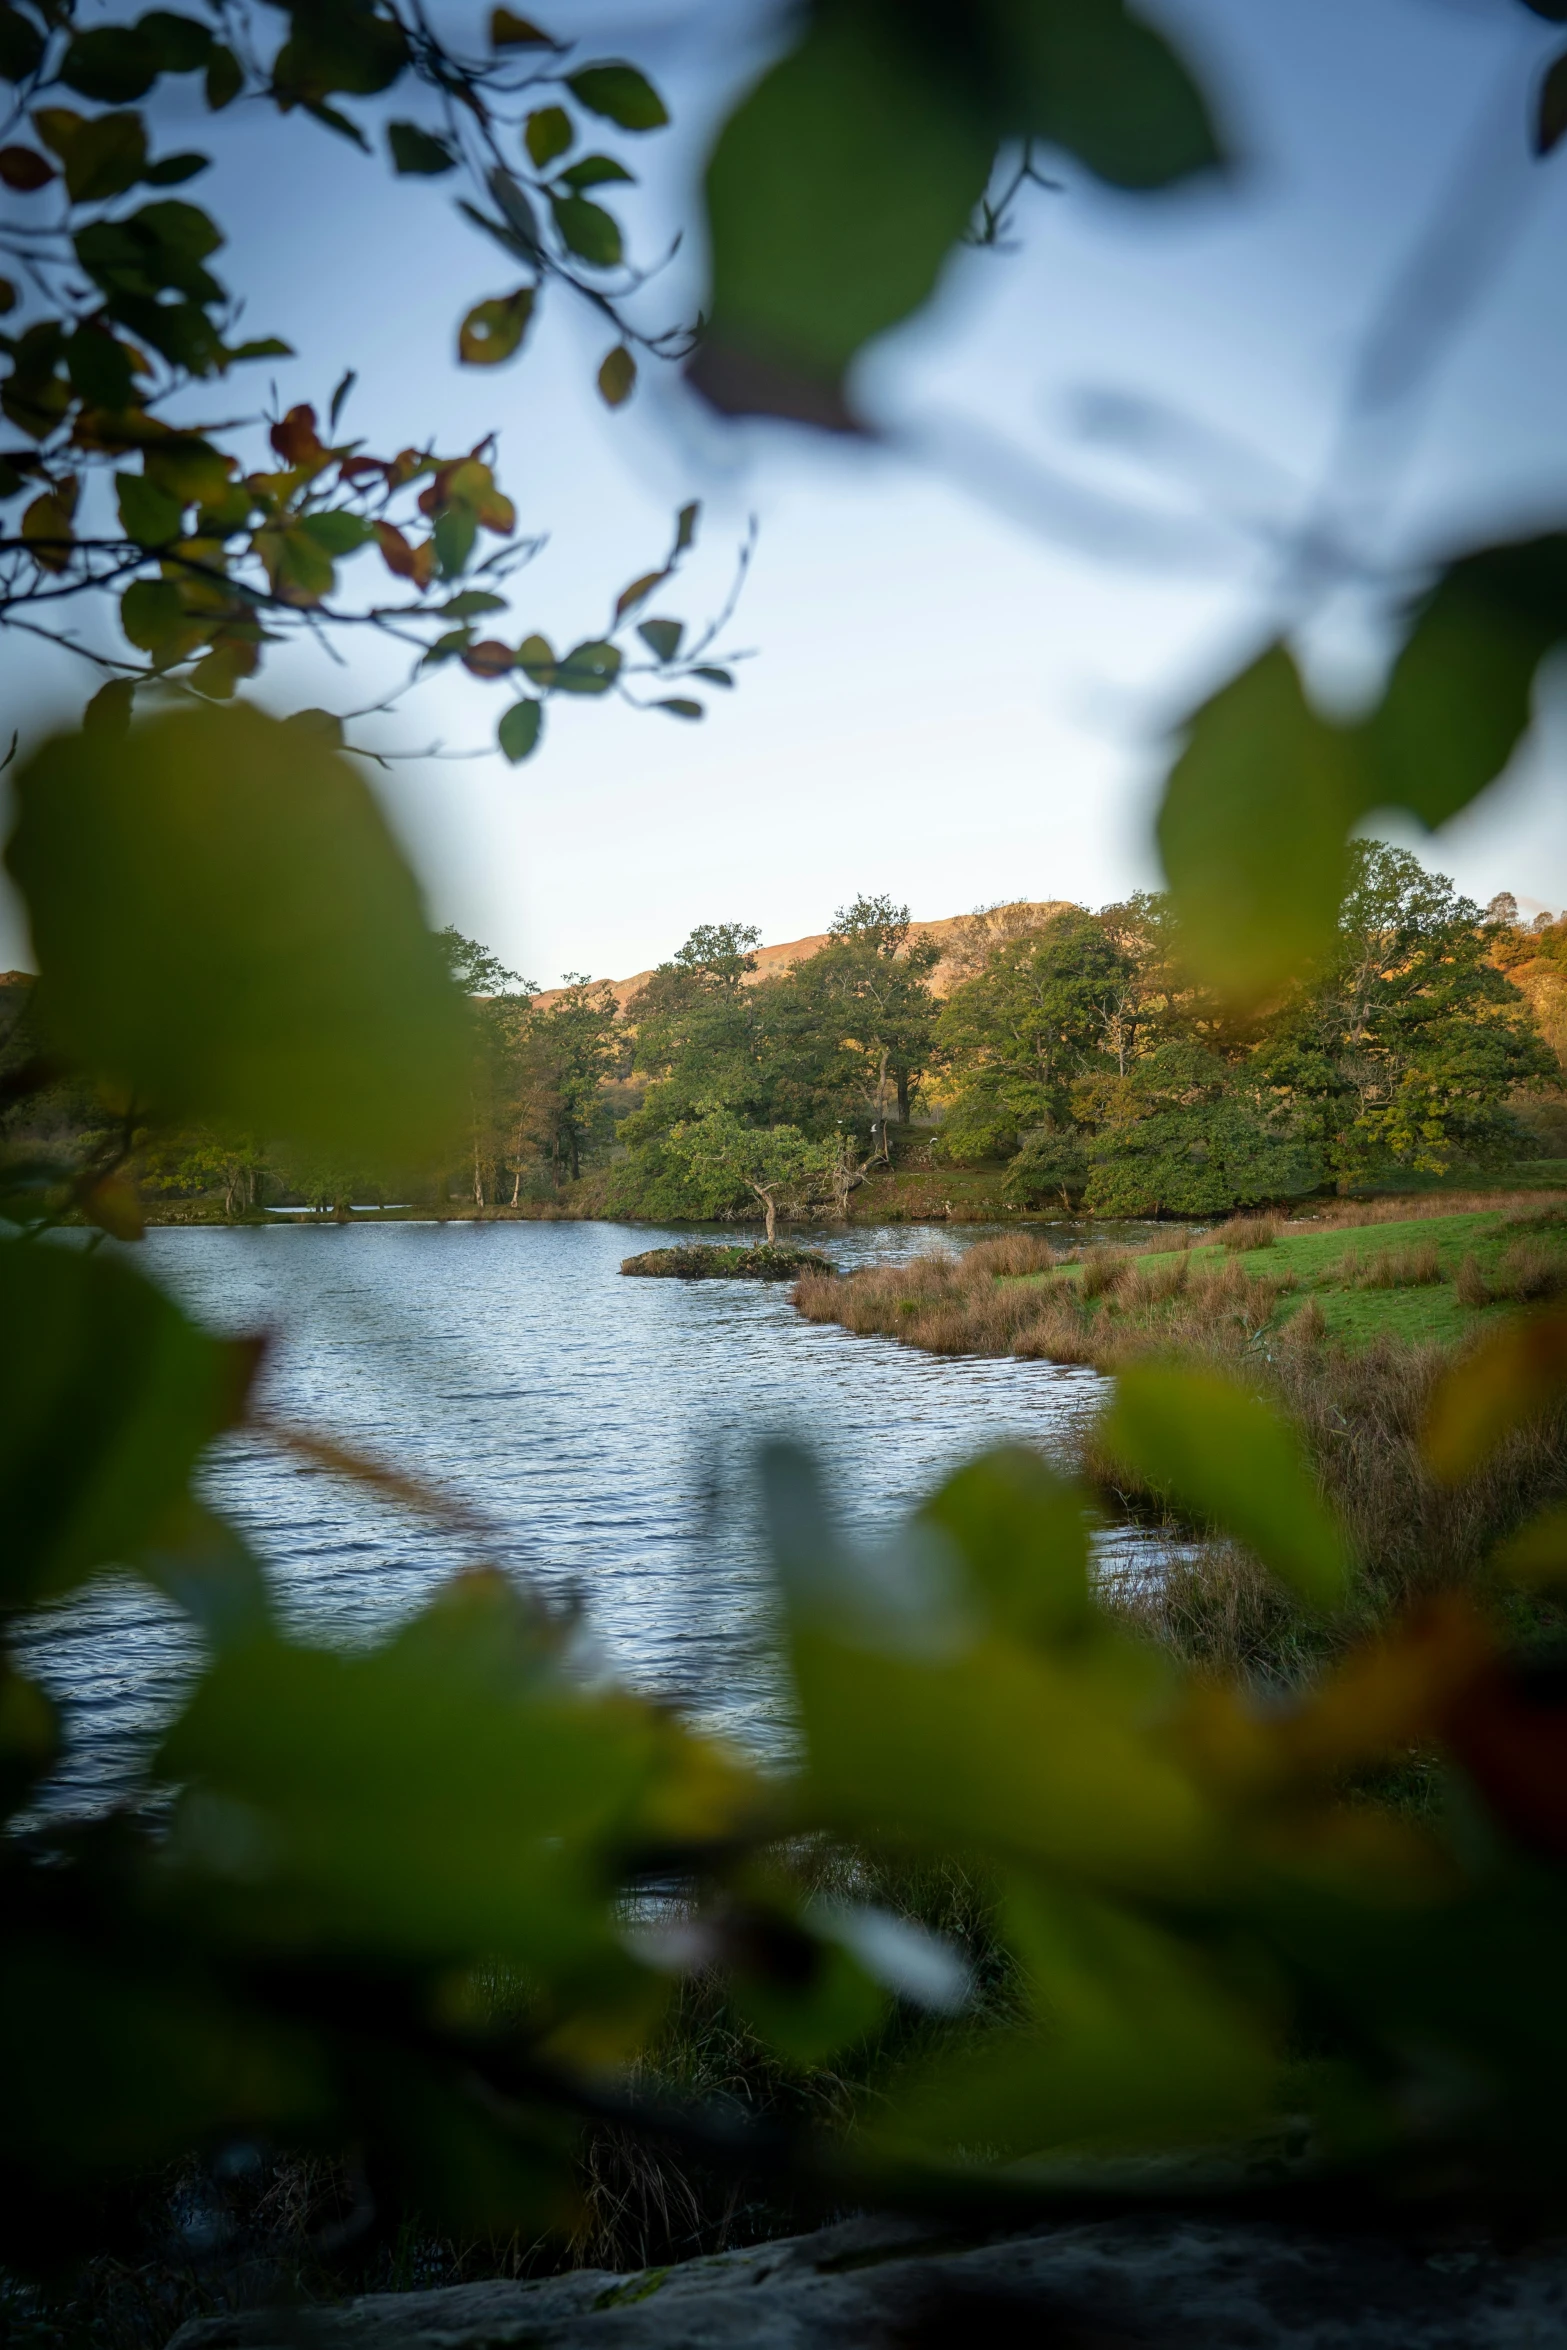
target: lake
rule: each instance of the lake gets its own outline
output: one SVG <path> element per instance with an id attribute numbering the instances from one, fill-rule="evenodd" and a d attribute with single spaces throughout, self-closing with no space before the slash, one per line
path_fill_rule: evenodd
<path id="1" fill-rule="evenodd" d="M 819 1447 L 849 1523 L 872 1537 L 968 1453 L 1007 1436 L 1059 1453 L 1071 1425 L 1095 1406 L 1103 1382 L 1084 1367 L 930 1356 L 799 1319 L 783 1286 L 622 1278 L 623 1256 L 692 1235 L 596 1222 L 158 1228 L 135 1255 L 194 1315 L 217 1328 L 270 1334 L 260 1393 L 270 1411 L 341 1438 L 464 1498 L 491 1528 L 482 1547 L 250 1436 L 217 1447 L 206 1487 L 271 1563 L 289 1625 L 315 1638 L 361 1643 L 408 1613 L 454 1568 L 487 1555 L 558 1595 L 577 1592 L 604 1662 L 630 1682 L 678 1697 L 697 1716 L 762 1752 L 779 1750 L 788 1732 L 769 1636 L 770 1587 L 749 1482 L 757 1441 L 784 1430 Z M 27 1626 L 20 1644 L 28 1666 L 68 1709 L 74 1750 L 51 1799 L 77 1807 L 110 1799 L 130 1785 L 139 1751 L 175 1708 L 201 1653 L 183 1617 L 141 1586 L 111 1578 Z M 892 1227 L 834 1233 L 822 1244 L 843 1267 L 973 1242 L 984 1230 Z M 1108 1566 L 1136 1566 L 1150 1539 L 1126 1528 L 1101 1538 Z"/>

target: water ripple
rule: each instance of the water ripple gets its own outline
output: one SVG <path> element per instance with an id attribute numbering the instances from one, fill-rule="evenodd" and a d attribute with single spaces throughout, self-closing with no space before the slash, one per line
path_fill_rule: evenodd
<path id="1" fill-rule="evenodd" d="M 1077 1367 L 928 1355 L 801 1321 L 777 1286 L 621 1279 L 620 1258 L 666 1236 L 603 1223 L 158 1229 L 140 1259 L 194 1313 L 215 1328 L 271 1333 L 262 1382 L 265 1405 L 462 1495 L 495 1529 L 486 1553 L 559 1595 L 578 1594 L 607 1661 L 631 1683 L 680 1695 L 704 1719 L 766 1751 L 786 1735 L 769 1636 L 770 1595 L 749 1487 L 749 1464 L 761 1437 L 792 1432 L 824 1453 L 845 1514 L 865 1534 L 884 1528 L 947 1468 L 983 1444 L 1013 1435 L 1052 1451 L 1101 1390 L 1096 1374 Z M 415 1609 L 439 1580 L 475 1555 L 471 1540 L 414 1522 L 360 1488 L 241 1435 L 216 1449 L 207 1490 L 272 1564 L 287 1620 L 313 1637 L 359 1643 Z M 23 1641 L 31 1668 L 68 1708 L 74 1749 L 57 1798 L 100 1801 L 126 1785 L 148 1736 L 175 1708 L 200 1655 L 186 1623 L 154 1595 L 115 1579 L 34 1620 Z M 892 1228 L 833 1236 L 832 1251 L 846 1265 L 932 1246 L 929 1232 Z M 1125 1557 L 1138 1538 L 1121 1534 L 1111 1547 Z"/>

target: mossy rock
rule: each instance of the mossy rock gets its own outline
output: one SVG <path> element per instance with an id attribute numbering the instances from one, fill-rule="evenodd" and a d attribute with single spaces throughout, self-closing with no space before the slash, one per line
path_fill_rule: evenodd
<path id="1" fill-rule="evenodd" d="M 621 1272 L 627 1275 L 693 1280 L 735 1278 L 768 1282 L 792 1280 L 807 1272 L 834 1273 L 834 1265 L 818 1251 L 763 1244 L 746 1247 L 693 1244 L 651 1250 L 622 1261 Z"/>

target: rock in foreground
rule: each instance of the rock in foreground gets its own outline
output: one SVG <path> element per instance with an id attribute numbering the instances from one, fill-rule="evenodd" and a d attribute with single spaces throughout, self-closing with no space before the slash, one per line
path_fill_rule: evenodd
<path id="1" fill-rule="evenodd" d="M 247 2313 L 193 2322 L 180 2330 L 169 2350 L 414 2350 L 946 2350 L 1055 2345 L 1064 2350 L 1464 2350 L 1506 2350 L 1567 2340 L 1567 2256 L 1559 2248 L 1518 2256 L 1382 2236 L 1312 2233 L 1264 2223 L 1134 2218 L 1055 2227 L 985 2241 L 932 2235 L 906 2223 L 857 2220 L 807 2236 L 626 2277 L 593 2270 L 530 2283 L 482 2283 L 419 2294 L 373 2296 L 334 2308 Z"/>
<path id="2" fill-rule="evenodd" d="M 807 1271 L 832 1275 L 836 1268 L 820 1252 L 766 1244 L 744 1247 L 694 1243 L 649 1251 L 622 1261 L 620 1271 L 627 1275 L 686 1279 L 738 1278 L 768 1282 L 794 1280 Z"/>

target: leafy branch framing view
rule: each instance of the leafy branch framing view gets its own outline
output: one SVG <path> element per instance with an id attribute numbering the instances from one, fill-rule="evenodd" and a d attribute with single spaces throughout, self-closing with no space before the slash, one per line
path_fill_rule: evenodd
<path id="1" fill-rule="evenodd" d="M 205 1330 L 110 1245 L 137 1229 L 132 1140 L 174 1132 L 449 1164 L 472 1129 L 477 994 L 508 978 L 429 930 L 412 877 L 360 772 L 311 713 L 278 722 L 237 697 L 273 635 L 352 623 L 392 630 L 483 677 L 522 676 L 500 746 L 536 746 L 544 693 L 619 691 L 626 676 L 728 683 L 709 635 L 644 611 L 687 550 L 617 599 L 609 633 L 562 655 L 528 637 L 515 649 L 472 626 L 514 558 L 490 445 L 384 459 L 336 439 L 349 390 L 271 421 L 271 472 L 243 472 L 231 426 L 169 424 L 157 411 L 268 347 L 232 345 L 218 230 L 181 197 L 116 209 L 192 176 L 192 158 L 153 156 L 139 102 L 163 75 L 199 74 L 219 114 L 243 96 L 363 136 L 344 104 L 420 87 L 432 121 L 388 127 L 394 168 L 467 174 L 479 223 L 526 273 L 467 314 L 459 351 L 492 365 L 522 348 L 542 287 L 587 299 L 614 335 L 598 392 L 615 405 L 643 356 L 683 358 L 715 406 L 858 430 L 851 362 L 1016 195 L 1028 141 L 1148 196 L 1217 165 L 1223 152 L 1192 71 L 1120 0 L 994 0 L 940 20 L 859 0 L 821 0 L 716 140 L 707 181 L 712 299 L 700 334 L 637 336 L 606 155 L 572 162 L 584 112 L 634 136 L 666 118 L 632 65 L 577 61 L 534 25 L 497 9 L 489 51 L 466 61 L 395 0 L 82 26 L 63 0 L 0 8 L 0 73 L 16 91 L 0 176 L 23 203 L 61 204 L 7 232 L 16 283 L 0 406 L 26 445 L 3 452 L 11 628 L 45 630 L 47 609 L 113 591 L 130 651 L 78 732 L 32 751 L 17 774 L 8 863 L 39 959 L 35 1048 L 7 1074 L 8 1107 L 65 1078 L 100 1116 L 74 1173 L 17 1158 L 7 1168 L 0 1458 L 10 1628 L 102 1573 L 141 1577 L 199 1627 L 210 1660 L 120 1813 L 62 1820 L 46 1808 L 66 1728 L 9 1652 L 0 1673 L 0 2255 L 34 2275 L 113 2241 L 159 2165 L 259 2141 L 327 2154 L 357 2147 L 369 2209 L 514 2240 L 520 2229 L 570 2240 L 583 2123 L 706 2151 L 828 2198 L 991 2215 L 1171 2200 L 1560 2210 L 1565 2080 L 1555 2022 L 1567 1923 L 1559 1675 L 1540 1649 L 1565 1579 L 1560 1305 L 1489 1322 L 1474 1348 L 1410 1375 L 1402 1441 L 1454 1510 L 1484 1525 L 1464 1576 L 1429 1565 L 1395 1584 L 1278 1395 L 1230 1357 L 1121 1364 L 1099 1431 L 1100 1493 L 1151 1496 L 1190 1532 L 1225 1537 L 1292 1629 L 1293 1675 L 1208 1671 L 1153 1637 L 1091 1566 L 1095 1493 L 1029 1454 L 997 1451 L 946 1480 L 881 1553 L 838 1525 L 807 1456 L 776 1447 L 762 1469 L 798 1753 L 767 1771 L 667 1709 L 583 1681 L 572 1624 L 483 1562 L 362 1653 L 319 1647 L 281 1622 L 267 1566 L 202 1497 L 208 1447 L 240 1426 L 410 1487 L 265 1413 L 248 1418 L 260 1347 Z M 1567 542 L 1560 534 L 1468 551 L 1413 602 L 1385 691 L 1355 723 L 1324 719 L 1276 643 L 1194 713 L 1167 786 L 1160 834 L 1173 955 L 1224 1018 L 1262 1020 L 1341 951 L 1357 825 L 1383 807 L 1433 825 L 1470 805 L 1528 727 L 1539 665 L 1567 633 Z M 838 1133 L 742 1114 L 687 1082 L 692 1010 L 736 992 L 744 932 L 700 934 L 648 989 L 660 1084 L 631 1139 L 709 1199 L 720 1182 L 762 1201 L 820 1155 L 850 1179 Z M 649 2089 L 637 2065 L 695 1973 L 790 2077 L 861 2062 L 847 2129 L 737 2124 Z M 370 549 L 410 595 L 395 607 L 338 602 L 337 566 Z M 901 931 L 887 953 L 855 933 L 882 1012 L 920 976 Z M 894 1096 L 918 1081 L 914 1046 L 873 1039 L 882 1148 Z M 1030 1132 L 973 1038 L 970 1105 Z M 1468 1106 L 1541 1072 L 1520 1026 Z M 969 1888 L 965 1951 L 920 1872 Z M 1073 974 L 993 955 L 971 986 Z M 1560 134 L 1560 61 L 1545 66 L 1536 143 Z M 132 693 L 178 687 L 177 706 L 128 722 Z M 592 1057 L 555 1149 L 574 1161 Z M 861 902 L 858 934 L 899 932 L 899 910 Z M 1468 958 L 1471 1004 L 1509 1002 Z"/>

